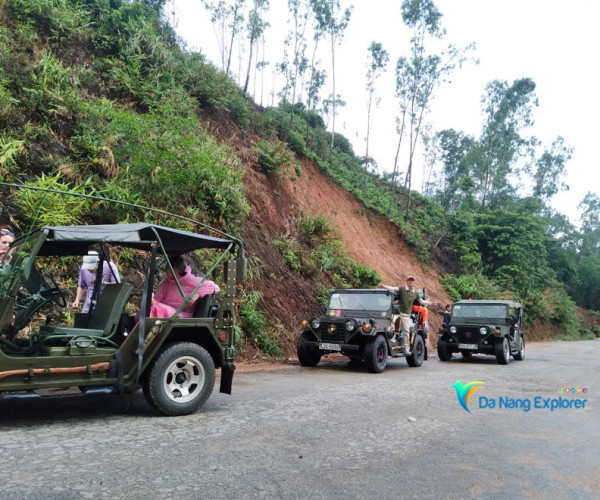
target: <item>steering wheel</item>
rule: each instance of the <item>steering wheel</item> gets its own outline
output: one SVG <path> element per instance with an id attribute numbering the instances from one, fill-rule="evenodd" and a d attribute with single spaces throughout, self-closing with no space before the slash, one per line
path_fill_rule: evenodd
<path id="1" fill-rule="evenodd" d="M 64 293 L 59 287 L 51 273 L 45 269 L 42 272 L 42 279 L 44 283 L 46 290 L 42 291 L 41 295 L 51 300 L 59 306 L 63 308 L 67 307 L 67 301 Z M 46 279 L 47 277 L 53 287 L 48 286 Z"/>

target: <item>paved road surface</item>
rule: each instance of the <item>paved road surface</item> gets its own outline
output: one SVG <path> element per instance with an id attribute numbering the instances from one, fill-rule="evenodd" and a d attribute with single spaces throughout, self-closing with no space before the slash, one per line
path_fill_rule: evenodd
<path id="1" fill-rule="evenodd" d="M 600 499 L 600 340 L 586 342 L 529 344 L 524 362 L 512 362 L 507 366 L 498 366 L 492 357 L 481 356 L 468 363 L 458 359 L 443 364 L 434 356 L 420 368 L 409 368 L 403 359 L 392 360 L 385 373 L 373 376 L 344 362 L 328 362 L 312 370 L 290 365 L 264 371 L 236 371 L 233 396 L 214 393 L 201 411 L 188 417 L 164 418 L 154 416 L 140 393 L 123 397 L 107 396 L 48 401 L 0 401 L 0 499 L 34 499 L 119 498 L 135 499 L 174 498 L 374 498 L 381 499 L 412 498 L 557 498 Z M 571 410 L 479 408 L 479 397 L 509 400 L 586 399 L 585 408 Z M 469 401 L 470 414 L 460 407 L 453 386 L 456 380 L 486 382 Z M 558 393 L 561 387 L 587 388 L 587 392 L 573 395 Z"/>

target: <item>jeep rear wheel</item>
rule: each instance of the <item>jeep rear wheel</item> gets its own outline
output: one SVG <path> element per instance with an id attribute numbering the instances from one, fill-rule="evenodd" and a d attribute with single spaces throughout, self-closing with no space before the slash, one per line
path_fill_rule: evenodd
<path id="1" fill-rule="evenodd" d="M 321 358 L 322 354 L 316 347 L 308 344 L 311 338 L 307 332 L 303 332 L 300 338 L 297 349 L 297 354 L 299 361 L 302 366 L 308 367 L 312 367 L 316 366 L 319 362 Z"/>
<path id="2" fill-rule="evenodd" d="M 384 371 L 387 365 L 388 353 L 387 342 L 381 334 L 376 337 L 369 340 L 364 349 L 364 360 L 367 370 L 372 373 L 380 373 Z"/>
<path id="3" fill-rule="evenodd" d="M 523 338 L 521 335 L 520 340 L 520 342 L 518 351 L 514 354 L 513 358 L 516 360 L 523 360 L 525 356 L 525 343 Z"/>
<path id="4" fill-rule="evenodd" d="M 495 355 L 498 363 L 504 365 L 508 365 L 510 358 L 510 347 L 509 342 L 507 337 L 505 337 L 501 340 L 498 340 L 495 345 Z"/>
<path id="5" fill-rule="evenodd" d="M 452 353 L 450 352 L 449 347 L 447 341 L 443 340 L 442 338 L 438 339 L 437 348 L 438 356 L 441 361 L 450 361 L 452 357 Z"/>
<path id="6" fill-rule="evenodd" d="M 411 367 L 420 367 L 423 363 L 425 355 L 425 347 L 423 339 L 421 335 L 417 335 L 412 350 L 412 354 L 406 357 L 407 364 Z"/>
<path id="7" fill-rule="evenodd" d="M 212 358 L 204 348 L 194 343 L 186 342 L 178 342 L 169 345 L 161 351 L 152 363 L 143 381 L 144 395 L 151 406 L 164 415 L 175 416 L 193 413 L 206 402 L 213 390 L 215 377 L 215 367 Z"/>

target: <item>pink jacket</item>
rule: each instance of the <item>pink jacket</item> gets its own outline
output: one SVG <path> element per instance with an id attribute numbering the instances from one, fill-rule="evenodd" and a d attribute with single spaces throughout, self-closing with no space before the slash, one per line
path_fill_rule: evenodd
<path id="1" fill-rule="evenodd" d="M 173 309 L 170 315 L 183 304 L 184 300 L 175 281 L 167 278 L 157 287 L 154 297 L 154 300 L 159 303 L 168 306 Z M 196 300 L 194 300 L 183 309 L 178 317 L 192 317 L 196 301 L 197 300 L 209 294 L 220 292 L 220 287 L 212 281 L 207 279 L 200 287 L 196 294 Z M 177 278 L 185 295 L 189 296 L 202 280 L 203 278 L 195 276 L 191 273 L 191 268 L 187 266 L 185 275 Z"/>

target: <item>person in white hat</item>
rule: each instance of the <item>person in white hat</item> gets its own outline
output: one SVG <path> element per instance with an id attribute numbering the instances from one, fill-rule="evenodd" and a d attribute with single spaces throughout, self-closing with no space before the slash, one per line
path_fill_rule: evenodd
<path id="1" fill-rule="evenodd" d="M 85 294 L 85 298 L 82 310 L 83 313 L 88 313 L 90 309 L 98 265 L 100 261 L 98 252 L 94 251 L 90 251 L 83 259 L 79 274 L 78 285 L 75 299 L 71 305 L 76 310 Z M 107 283 L 120 283 L 120 276 L 116 266 L 111 260 L 110 262 L 104 261 L 102 272 L 102 285 L 100 290 L 100 294 Z"/>

